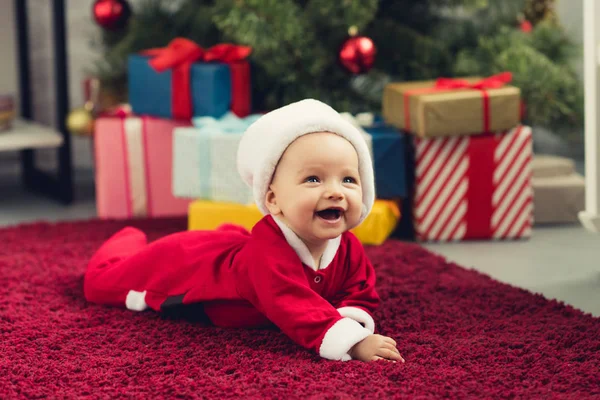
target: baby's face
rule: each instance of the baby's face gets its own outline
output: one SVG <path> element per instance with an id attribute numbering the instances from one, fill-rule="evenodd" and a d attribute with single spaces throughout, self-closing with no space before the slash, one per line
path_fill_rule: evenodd
<path id="1" fill-rule="evenodd" d="M 266 201 L 271 213 L 278 216 L 307 244 L 319 244 L 326 240 L 335 238 L 345 231 L 353 228 L 359 223 L 362 209 L 362 191 L 360 179 L 357 154 L 350 142 L 338 135 L 327 132 L 306 134 L 296 140 L 287 148 L 279 162 Z"/>

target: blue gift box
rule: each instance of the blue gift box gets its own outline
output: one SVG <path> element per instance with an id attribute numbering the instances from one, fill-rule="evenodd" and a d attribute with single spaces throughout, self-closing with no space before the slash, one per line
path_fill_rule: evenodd
<path id="1" fill-rule="evenodd" d="M 362 128 L 372 136 L 372 147 L 373 151 L 376 194 L 378 198 L 383 199 L 405 198 L 408 194 L 405 153 L 407 140 L 406 134 L 400 131 L 396 128 L 376 121 L 373 125 Z"/>
<path id="2" fill-rule="evenodd" d="M 165 118 L 173 118 L 172 108 L 171 69 L 163 72 L 156 72 L 148 63 L 149 57 L 132 53 L 128 58 L 128 90 L 129 102 L 135 114 L 155 116 Z M 232 92 L 230 67 L 224 63 L 212 63 L 195 63 L 191 65 L 190 78 L 193 116 L 207 116 L 219 118 L 229 111 L 232 103 Z"/>

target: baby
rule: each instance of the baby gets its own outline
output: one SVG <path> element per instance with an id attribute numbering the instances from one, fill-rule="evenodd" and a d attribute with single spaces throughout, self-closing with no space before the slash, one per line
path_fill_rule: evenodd
<path id="1" fill-rule="evenodd" d="M 215 326 L 245 328 L 275 325 L 296 343 L 330 360 L 403 360 L 392 338 L 376 334 L 372 314 L 380 301 L 375 289 L 375 274 L 360 242 L 349 230 L 361 223 L 370 211 L 374 201 L 374 183 L 372 163 L 367 145 L 359 131 L 328 106 L 316 100 L 306 99 L 283 107 L 266 114 L 250 126 L 244 134 L 238 149 L 238 169 L 245 182 L 252 187 L 256 204 L 265 215 L 250 232 L 234 225 L 225 225 L 214 231 L 190 231 L 175 233 L 148 244 L 145 233 L 130 227 L 124 228 L 103 244 L 90 261 L 84 280 L 84 293 L 88 301 L 106 305 L 123 306 L 136 311 L 151 310 L 167 312 L 174 307 L 201 304 L 206 315 Z"/>

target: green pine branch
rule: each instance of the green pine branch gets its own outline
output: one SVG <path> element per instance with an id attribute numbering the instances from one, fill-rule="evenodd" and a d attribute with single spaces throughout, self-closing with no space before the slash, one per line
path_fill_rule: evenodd
<path id="1" fill-rule="evenodd" d="M 532 125 L 539 125 L 558 130 L 570 129 L 574 130 L 583 125 L 583 98 L 582 87 L 576 75 L 568 66 L 555 64 L 552 60 L 532 47 L 525 45 L 519 45 L 508 48 L 496 57 L 496 71 L 513 71 L 513 84 L 521 89 L 527 110 L 527 118 Z"/>
<path id="2" fill-rule="evenodd" d="M 568 129 L 576 130 L 583 125 L 583 91 L 581 83 L 573 69 L 569 64 L 570 42 L 563 36 L 554 37 L 552 41 L 539 40 L 548 35 L 547 26 L 539 23 L 531 34 L 526 34 L 513 28 L 503 27 L 492 37 L 480 36 L 477 48 L 463 50 L 457 56 L 453 72 L 458 76 L 467 76 L 471 75 L 486 76 L 507 70 L 513 73 L 512 84 L 520 88 L 527 110 L 527 122 L 533 125 L 539 125 L 558 130 Z"/>
<path id="3" fill-rule="evenodd" d="M 408 27 L 396 24 L 393 20 L 385 19 L 373 23 L 368 32 L 377 45 L 379 55 L 376 60 L 376 68 L 387 72 L 397 80 L 415 80 L 432 79 L 441 75 L 446 75 L 451 71 L 452 57 L 447 48 L 433 38 L 422 34 Z"/>

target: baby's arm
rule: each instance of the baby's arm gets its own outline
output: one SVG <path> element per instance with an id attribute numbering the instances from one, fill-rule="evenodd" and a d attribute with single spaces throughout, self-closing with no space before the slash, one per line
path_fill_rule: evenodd
<path id="1" fill-rule="evenodd" d="M 371 361 L 383 359 L 404 361 L 397 349 L 394 339 L 374 333 L 375 327 L 372 315 L 379 304 L 380 299 L 375 289 L 375 274 L 374 269 L 365 252 L 363 246 L 354 235 L 349 234 L 347 238 L 350 242 L 348 247 L 350 252 L 348 270 L 342 290 L 337 294 L 333 304 L 342 316 L 351 318 L 362 324 L 370 331 L 371 335 L 355 345 L 348 354 L 354 359 L 359 359 L 363 361 Z"/>
<path id="2" fill-rule="evenodd" d="M 248 301 L 295 342 L 304 347 L 312 350 L 324 358 L 334 360 L 350 360 L 349 350 L 373 333 L 355 320 L 351 318 L 344 317 L 327 301 L 310 288 L 303 270 L 294 262 L 288 262 L 263 252 L 248 255 L 248 260 L 244 259 L 243 265 L 240 269 L 237 289 L 240 296 Z"/>
<path id="3" fill-rule="evenodd" d="M 373 318 L 373 313 L 380 303 L 380 299 L 375 289 L 375 285 L 376 281 L 374 269 L 366 254 L 362 245 L 354 235 L 349 234 L 348 239 L 350 242 L 348 248 L 350 255 L 348 258 L 347 272 L 342 290 L 336 294 L 335 299 L 331 302 L 342 316 L 351 318 L 362 324 L 374 334 L 375 326 Z"/>

